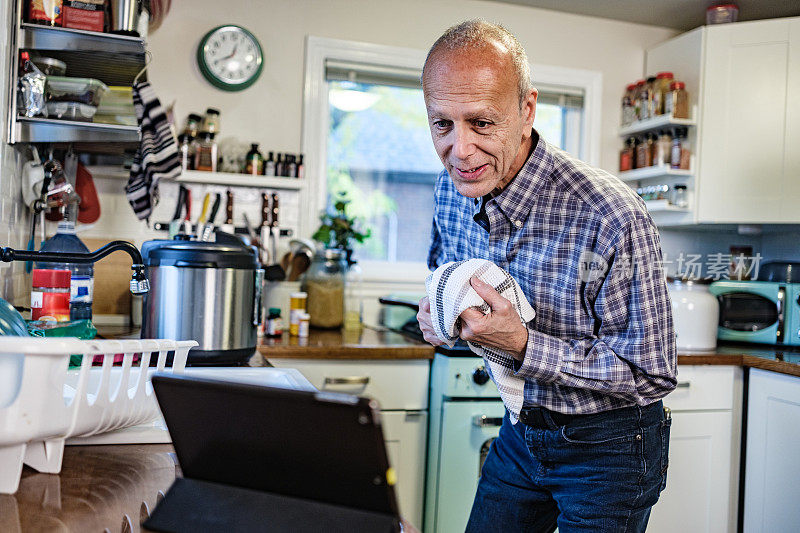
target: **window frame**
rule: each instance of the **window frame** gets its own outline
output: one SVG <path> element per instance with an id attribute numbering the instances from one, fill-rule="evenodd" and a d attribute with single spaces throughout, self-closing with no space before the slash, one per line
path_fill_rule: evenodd
<path id="1" fill-rule="evenodd" d="M 306 181 L 301 192 L 301 206 L 308 206 L 299 213 L 299 235 L 310 235 L 317 227 L 319 213 L 326 207 L 327 185 L 326 175 L 328 119 L 329 108 L 325 69 L 326 60 L 350 61 L 404 68 L 421 69 L 428 52 L 424 50 L 313 36 L 306 36 L 301 150 L 305 155 L 305 173 Z M 602 72 L 547 65 L 530 64 L 535 85 L 561 86 L 580 89 L 584 92 L 584 126 L 582 135 L 585 162 L 595 166 L 599 165 L 602 85 Z M 424 262 L 361 261 L 365 281 L 421 282 L 429 272 Z"/>

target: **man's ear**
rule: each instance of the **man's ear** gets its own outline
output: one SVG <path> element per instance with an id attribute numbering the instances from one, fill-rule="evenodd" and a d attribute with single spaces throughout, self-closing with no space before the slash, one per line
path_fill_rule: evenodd
<path id="1" fill-rule="evenodd" d="M 536 107 L 538 96 L 538 90 L 533 87 L 523 101 L 521 111 L 524 122 L 524 130 L 527 131 L 533 127 L 536 111 Z"/>

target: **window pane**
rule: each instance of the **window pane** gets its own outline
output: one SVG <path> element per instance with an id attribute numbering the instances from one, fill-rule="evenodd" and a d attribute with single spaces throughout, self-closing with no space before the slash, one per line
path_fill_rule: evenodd
<path id="1" fill-rule="evenodd" d="M 433 209 L 433 187 L 436 176 L 443 168 L 433 148 L 421 89 L 414 89 L 372 84 L 361 84 L 343 81 L 331 81 L 328 85 L 329 96 L 328 179 L 329 202 L 339 193 L 346 193 L 350 200 L 348 215 L 362 217 L 373 234 L 363 245 L 356 246 L 355 258 L 362 260 L 424 261 L 427 255 Z"/>

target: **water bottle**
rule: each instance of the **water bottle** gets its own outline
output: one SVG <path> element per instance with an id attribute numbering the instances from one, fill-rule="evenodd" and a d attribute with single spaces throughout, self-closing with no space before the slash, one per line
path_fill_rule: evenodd
<path id="1" fill-rule="evenodd" d="M 93 263 L 50 263 L 38 262 L 36 268 L 45 269 L 70 270 L 71 274 L 70 293 L 70 320 L 92 319 L 93 283 Z M 53 252 L 88 253 L 89 249 L 85 245 L 76 235 L 75 222 L 65 219 L 58 223 L 57 233 L 42 244 L 41 251 Z"/>

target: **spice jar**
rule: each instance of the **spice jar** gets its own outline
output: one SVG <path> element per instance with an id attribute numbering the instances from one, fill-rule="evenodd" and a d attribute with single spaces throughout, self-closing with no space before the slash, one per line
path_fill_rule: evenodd
<path id="1" fill-rule="evenodd" d="M 220 111 L 216 109 L 212 108 L 208 108 L 204 117 L 201 129 L 204 132 L 215 134 L 220 132 Z"/>
<path id="2" fill-rule="evenodd" d="M 628 84 L 622 98 L 621 119 L 621 125 L 626 126 L 632 123 L 636 120 L 636 109 L 633 100 L 633 95 L 636 88 L 636 84 Z"/>
<path id="3" fill-rule="evenodd" d="M 71 275 L 70 270 L 34 269 L 32 272 L 31 315 L 32 320 L 39 320 L 61 322 L 70 321 L 70 297 Z"/>
<path id="4" fill-rule="evenodd" d="M 674 118 L 680 118 L 689 119 L 689 109 L 688 94 L 685 88 L 685 82 L 673 81 L 670 85 L 670 90 L 666 93 L 664 101 L 664 113 L 670 115 Z"/>
<path id="5" fill-rule="evenodd" d="M 309 268 L 304 277 L 303 288 L 308 295 L 308 302 L 307 311 L 310 315 L 310 326 L 324 328 L 337 328 L 342 326 L 344 309 L 344 292 L 346 265 L 343 251 L 336 249 L 325 249 L 317 252 Z"/>
<path id="6" fill-rule="evenodd" d="M 664 103 L 666 96 L 670 91 L 670 86 L 673 81 L 673 72 L 660 72 L 656 75 L 656 79 L 654 84 L 653 99 L 653 111 L 655 115 L 659 115 L 664 114 Z"/>
<path id="7" fill-rule="evenodd" d="M 217 168 L 218 154 L 218 147 L 214 138 L 214 134 L 209 132 L 204 132 L 201 139 L 196 146 L 195 161 L 194 168 L 199 171 L 203 171 L 216 172 Z"/>
<path id="8" fill-rule="evenodd" d="M 636 148 L 636 168 L 644 168 L 652 165 L 653 145 L 654 143 L 652 134 L 648 133 L 645 138 L 640 141 Z"/>
<path id="9" fill-rule="evenodd" d="M 181 166 L 183 171 L 194 169 L 194 162 L 196 145 L 192 142 L 192 138 L 188 134 L 183 133 L 178 136 L 179 151 L 181 162 Z"/>
<path id="10" fill-rule="evenodd" d="M 687 128 L 676 128 L 673 136 L 671 149 L 670 166 L 674 169 L 690 170 L 691 150 L 690 144 L 686 136 L 687 132 Z"/>
<path id="11" fill-rule="evenodd" d="M 297 336 L 299 331 L 300 316 L 305 313 L 307 302 L 307 292 L 295 292 L 290 295 L 290 335 Z"/>
<path id="12" fill-rule="evenodd" d="M 203 118 L 199 115 L 194 113 L 190 113 L 187 118 L 183 133 L 187 135 L 192 139 L 196 138 L 198 136 L 200 129 L 200 125 Z"/>
<path id="13" fill-rule="evenodd" d="M 651 84 L 648 78 L 648 81 L 643 80 L 636 84 L 639 86 L 638 107 L 638 116 L 639 120 L 644 120 L 650 118 L 649 110 L 650 108 L 650 88 Z"/>
<path id="14" fill-rule="evenodd" d="M 675 184 L 672 189 L 672 196 L 669 202 L 676 207 L 680 208 L 684 208 L 688 207 L 688 201 L 687 186 L 684 184 Z"/>
<path id="15" fill-rule="evenodd" d="M 641 99 L 641 94 L 644 88 L 645 84 L 645 80 L 640 80 L 635 84 L 635 88 L 632 94 L 632 98 L 635 112 L 636 120 L 642 120 Z"/>
<path id="16" fill-rule="evenodd" d="M 655 166 L 669 166 L 671 161 L 671 138 L 668 132 L 664 131 L 660 131 L 654 145 L 652 163 Z"/>
<path id="17" fill-rule="evenodd" d="M 634 169 L 635 149 L 636 140 L 633 136 L 627 139 L 624 147 L 620 152 L 619 171 L 628 171 Z"/>
<path id="18" fill-rule="evenodd" d="M 646 102 L 647 114 L 647 118 L 652 118 L 656 116 L 655 107 L 656 79 L 655 75 L 647 78 L 646 86 L 647 90 L 647 98 Z"/>

